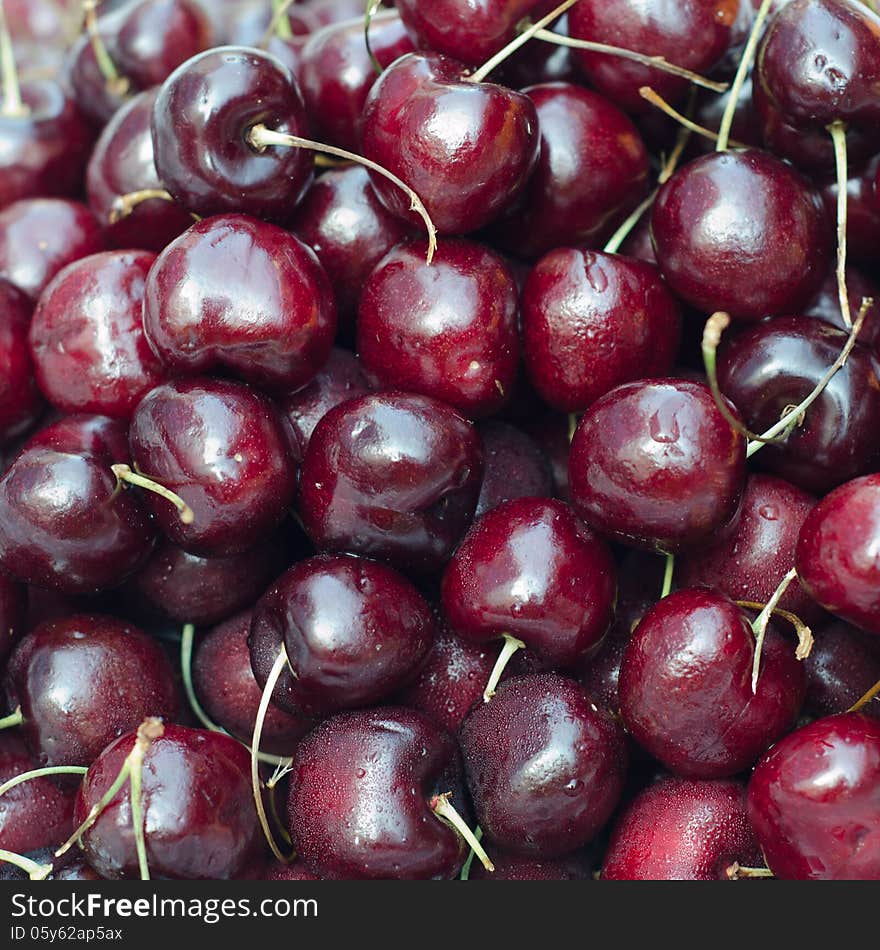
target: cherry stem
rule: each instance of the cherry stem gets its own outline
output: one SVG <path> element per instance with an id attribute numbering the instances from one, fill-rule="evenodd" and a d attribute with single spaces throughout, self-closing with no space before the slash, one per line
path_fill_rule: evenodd
<path id="1" fill-rule="evenodd" d="M 381 5 L 382 0 L 367 0 L 364 19 L 364 35 L 365 45 L 374 70 L 378 76 L 383 70 L 381 64 L 376 57 L 373 51 L 370 40 L 369 32 L 372 21 Z"/>
<path id="2" fill-rule="evenodd" d="M 686 79 L 695 85 L 721 93 L 728 90 L 728 84 L 711 80 L 683 67 L 670 63 L 663 56 L 652 56 L 623 48 L 592 41 L 576 39 L 541 28 L 532 33 L 537 39 L 557 45 L 613 56 L 633 61 L 645 66 Z M 545 20 L 538 22 L 542 28 Z"/>
<path id="3" fill-rule="evenodd" d="M 263 835 L 276 859 L 283 864 L 289 864 L 296 855 L 285 856 L 278 847 L 273 836 L 264 805 L 259 773 L 259 749 L 262 733 L 272 694 L 284 669 L 289 663 L 286 651 L 283 644 L 281 650 L 272 667 L 265 685 L 256 717 L 251 746 L 251 782 L 254 801 Z"/>
<path id="4" fill-rule="evenodd" d="M 278 37 L 284 40 L 288 40 L 293 38 L 293 32 L 288 16 L 286 15 L 295 0 L 272 0 L 273 14 L 270 28 L 273 32 L 277 33 Z"/>
<path id="5" fill-rule="evenodd" d="M 859 712 L 880 694 L 880 680 L 874 685 L 850 707 L 846 712 Z"/>
<path id="6" fill-rule="evenodd" d="M 422 201 L 415 191 L 394 174 L 371 160 L 348 151 L 289 134 L 272 130 L 260 123 L 251 128 L 247 135 L 247 141 L 257 152 L 262 152 L 268 147 L 273 146 L 301 148 L 337 157 L 360 164 L 390 180 L 410 198 L 411 210 L 416 212 L 424 221 L 428 234 L 427 265 L 431 264 L 437 245 L 437 234 L 436 229 Z"/>
<path id="7" fill-rule="evenodd" d="M 673 553 L 665 553 L 665 566 L 663 583 L 660 596 L 660 599 L 663 599 L 669 595 L 671 591 L 674 573 L 675 557 Z"/>
<path id="8" fill-rule="evenodd" d="M 20 705 L 10 714 L 4 717 L 0 718 L 0 730 L 16 727 L 22 724 L 24 719 Z"/>
<path id="9" fill-rule="evenodd" d="M 59 775 L 86 775 L 88 768 L 80 766 L 58 766 L 40 768 L 21 773 L 0 785 L 0 797 L 19 785 L 38 778 Z"/>
<path id="10" fill-rule="evenodd" d="M 752 441 L 747 448 L 747 457 L 750 458 L 766 444 L 782 434 L 787 437 L 791 429 L 798 425 L 800 419 L 822 393 L 834 377 L 844 366 L 857 341 L 858 336 L 866 317 L 874 302 L 872 298 L 863 298 L 859 313 L 851 330 L 847 341 L 838 357 L 810 394 L 799 404 L 783 415 L 779 421 L 761 435 L 760 440 Z"/>
<path id="11" fill-rule="evenodd" d="M 459 833 L 488 872 L 495 872 L 495 867 L 476 836 L 471 830 L 460 814 L 451 803 L 452 791 L 433 797 L 429 805 L 437 817 L 446 821 Z"/>
<path id="12" fill-rule="evenodd" d="M 144 189 L 117 196 L 113 201 L 109 215 L 109 223 L 114 224 L 128 216 L 141 204 L 150 200 L 161 200 L 173 203 L 175 199 L 170 193 L 163 189 Z"/>
<path id="13" fill-rule="evenodd" d="M 29 879 L 34 881 L 45 880 L 53 870 L 53 865 L 49 864 L 48 865 L 40 864 L 22 855 L 2 849 L 0 849 L 0 861 L 6 862 L 19 868 L 29 876 Z"/>
<path id="14" fill-rule="evenodd" d="M 797 615 L 790 611 L 782 609 L 777 606 L 773 608 L 773 614 L 786 620 L 794 627 L 798 640 L 798 646 L 795 654 L 797 659 L 803 661 L 810 656 L 814 643 L 813 635 L 810 627 L 800 619 Z M 759 602 L 747 601 L 735 601 L 740 607 L 761 611 L 766 606 Z"/>
<path id="15" fill-rule="evenodd" d="M 707 128 L 695 122 L 687 116 L 677 110 L 649 86 L 643 86 L 638 90 L 641 97 L 659 109 L 689 131 L 716 142 L 720 136 Z M 745 144 L 733 141 L 732 143 L 735 147 L 746 148 Z"/>
<path id="16" fill-rule="evenodd" d="M 125 482 L 152 492 L 172 503 L 179 510 L 181 522 L 186 525 L 192 524 L 194 520 L 194 513 L 188 504 L 174 492 L 150 478 L 135 472 L 126 464 L 120 464 L 111 465 L 111 470 L 120 482 Z"/>
<path id="17" fill-rule="evenodd" d="M 770 618 L 788 587 L 797 576 L 796 569 L 792 568 L 783 578 L 776 590 L 751 625 L 756 639 L 755 651 L 752 674 L 752 693 L 756 693 L 759 676 L 763 645 Z"/>
<path id="18" fill-rule="evenodd" d="M 509 634 L 504 633 L 503 637 L 504 641 L 502 649 L 491 673 L 483 694 L 483 699 L 487 704 L 494 697 L 497 686 L 509 661 L 518 650 L 527 648 L 525 643 Z"/>
<path id="19" fill-rule="evenodd" d="M 831 135 L 834 148 L 838 187 L 837 204 L 837 238 L 838 244 L 836 272 L 840 307 L 844 323 L 847 328 L 853 326 L 846 283 L 847 239 L 848 195 L 848 162 L 845 124 L 838 119 L 826 128 Z"/>
<path id="20" fill-rule="evenodd" d="M 150 876 L 146 848 L 144 822 L 143 793 L 143 764 L 145 752 L 149 746 L 149 742 L 140 742 L 140 727 L 138 737 L 131 755 L 130 782 L 131 819 L 133 828 L 140 877 L 141 881 L 150 880 Z"/>
<path id="21" fill-rule="evenodd" d="M 97 13 L 98 0 L 82 0 L 82 7 L 86 29 L 96 62 L 101 73 L 105 80 L 106 87 L 113 93 L 123 97 L 129 90 L 130 84 L 127 78 L 121 76 L 107 49 L 106 45 L 100 31 Z"/>
<path id="22" fill-rule="evenodd" d="M 483 82 L 490 73 L 528 41 L 544 32 L 553 37 L 558 35 L 543 29 L 563 14 L 579 0 L 565 0 L 560 5 L 535 23 L 530 25 L 502 49 L 487 61 L 468 77 L 469 81 L 476 83 Z"/>
<path id="23" fill-rule="evenodd" d="M 22 100 L 12 41 L 5 13 L 4 0 L 0 0 L 0 71 L 2 78 L 3 99 L 0 114 L 11 117 L 22 117 L 28 115 L 30 111 Z"/>
<path id="24" fill-rule="evenodd" d="M 472 847 L 462 867 L 460 875 L 460 880 L 465 881 L 469 880 L 470 873 L 473 861 L 476 853 Z M 474 829 L 474 836 L 478 842 L 482 840 L 483 834 L 482 830 L 478 825 Z"/>
<path id="25" fill-rule="evenodd" d="M 728 880 L 755 879 L 763 879 L 774 878 L 775 876 L 771 870 L 767 868 L 758 868 L 741 866 L 738 862 L 735 862 L 727 868 L 725 873 Z"/>
<path id="26" fill-rule="evenodd" d="M 738 67 L 722 117 L 715 151 L 722 152 L 728 149 L 731 129 L 742 89 L 754 59 L 757 46 L 760 39 L 763 26 L 770 12 L 773 0 L 763 0 L 757 13 Z"/>
<path id="27" fill-rule="evenodd" d="M 573 412 L 568 414 L 568 441 L 571 443 L 576 432 L 579 422 L 579 415 Z"/>

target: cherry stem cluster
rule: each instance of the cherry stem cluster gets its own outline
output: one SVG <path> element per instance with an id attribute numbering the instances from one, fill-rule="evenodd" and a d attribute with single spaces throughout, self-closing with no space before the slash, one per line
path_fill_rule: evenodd
<path id="1" fill-rule="evenodd" d="M 443 820 L 453 827 L 470 847 L 472 854 L 475 854 L 487 871 L 494 872 L 495 867 L 476 835 L 469 827 L 455 807 L 451 803 L 452 791 L 441 795 L 436 795 L 431 799 L 430 808 L 438 818 Z"/>

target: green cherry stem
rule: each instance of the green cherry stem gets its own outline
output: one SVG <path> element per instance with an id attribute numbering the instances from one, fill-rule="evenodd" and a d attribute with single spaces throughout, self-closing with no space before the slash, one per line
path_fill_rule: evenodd
<path id="1" fill-rule="evenodd" d="M 476 855 L 485 869 L 491 873 L 495 871 L 494 865 L 476 835 L 471 830 L 460 814 L 451 803 L 452 792 L 434 796 L 429 805 L 436 816 L 451 825 L 461 836 L 470 847 L 472 853 Z"/>
<path id="2" fill-rule="evenodd" d="M 752 694 L 756 693 L 759 676 L 764 641 L 770 618 L 788 587 L 797 577 L 796 569 L 792 568 L 784 577 L 770 599 L 752 623 L 752 629 L 756 639 L 755 650 L 752 673 Z"/>
<path id="3" fill-rule="evenodd" d="M 8 728 L 12 728 L 21 725 L 24 720 L 20 705 L 10 714 L 0 719 L 0 730 L 4 730 Z"/>
<path id="4" fill-rule="evenodd" d="M 43 777 L 48 777 L 58 775 L 86 775 L 88 768 L 80 766 L 56 766 L 35 769 L 19 774 L 0 785 L 0 798 L 12 789 L 23 783 Z"/>
<path id="5" fill-rule="evenodd" d="M 5 14 L 4 1 L 0 0 L 0 75 L 2 75 L 2 88 L 3 96 L 0 108 L 0 114 L 9 117 L 22 117 L 29 114 L 29 110 L 22 100 L 19 81 L 14 54 L 14 50 Z"/>
<path id="6" fill-rule="evenodd" d="M 483 700 L 488 703 L 494 697 L 498 684 L 509 661 L 517 651 L 526 648 L 526 643 L 506 633 L 503 636 L 503 647 L 491 673 L 483 694 Z"/>
<path id="7" fill-rule="evenodd" d="M 37 881 L 46 879 L 53 870 L 52 864 L 40 864 L 22 855 L 20 855 L 0 848 L 0 861 L 6 862 L 19 868 L 27 874 L 30 880 Z"/>
<path id="8" fill-rule="evenodd" d="M 667 597 L 671 591 L 672 587 L 674 573 L 675 557 L 673 553 L 665 553 L 665 563 L 664 576 L 660 599 Z"/>

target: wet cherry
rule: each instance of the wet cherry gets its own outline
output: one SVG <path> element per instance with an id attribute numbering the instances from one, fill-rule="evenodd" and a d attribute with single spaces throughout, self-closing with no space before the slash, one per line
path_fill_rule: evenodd
<path id="1" fill-rule="evenodd" d="M 31 301 L 19 290 L 7 281 L 0 279 L 0 447 L 9 444 L 25 433 L 40 416 L 44 403 L 36 381 L 28 340 L 32 311 Z"/>

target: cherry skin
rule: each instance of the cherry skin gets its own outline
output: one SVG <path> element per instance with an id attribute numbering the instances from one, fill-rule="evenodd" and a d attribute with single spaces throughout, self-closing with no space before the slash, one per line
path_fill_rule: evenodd
<path id="1" fill-rule="evenodd" d="M 459 754 L 453 738 L 420 713 L 400 707 L 380 707 L 369 710 L 343 713 L 328 719 L 302 740 L 294 756 L 288 801 L 288 826 L 296 851 L 310 871 L 324 879 L 450 879 L 457 874 L 468 852 L 458 832 L 432 814 L 429 802 L 434 796 L 452 793 L 451 804 L 461 812 L 465 807 Z"/>
<path id="2" fill-rule="evenodd" d="M 125 425 L 91 417 L 70 417 L 39 432 L 28 443 L 0 480 L 0 567 L 18 580 L 70 594 L 89 594 L 119 585 L 143 563 L 152 548 L 155 533 L 148 513 L 135 496 L 118 490 L 117 480 L 110 468 L 125 451 Z"/>
<path id="3" fill-rule="evenodd" d="M 290 441 L 278 411 L 266 397 L 245 385 L 206 377 L 178 381 L 158 386 L 146 395 L 134 411 L 129 432 L 130 453 L 136 467 L 176 494 L 194 511 L 193 522 L 185 525 L 174 505 L 150 491 L 144 500 L 150 507 L 159 526 L 170 540 L 191 553 L 206 557 L 232 555 L 246 550 L 267 537 L 283 518 L 294 496 L 296 474 Z"/>
<path id="4" fill-rule="evenodd" d="M 605 542 L 579 521 L 565 502 L 526 498 L 508 502 L 487 513 L 473 526 L 447 567 L 442 582 L 443 612 L 452 630 L 465 639 L 481 645 L 507 634 L 521 640 L 553 667 L 572 668 L 599 643 L 610 625 L 616 592 L 615 566 Z"/>
<path id="5" fill-rule="evenodd" d="M 743 611 L 723 594 L 706 588 L 684 588 L 664 598 L 643 617 L 624 653 L 619 680 L 620 710 L 625 724 L 639 744 L 675 774 L 690 778 L 724 778 L 748 768 L 770 745 L 793 727 L 805 696 L 805 674 L 793 648 L 772 628 L 767 629 L 756 693 L 751 690 L 755 638 Z"/>
<path id="6" fill-rule="evenodd" d="M 496 847 L 492 849 L 492 860 L 495 867 L 494 872 L 487 872 L 478 861 L 471 866 L 469 880 L 555 881 L 586 880 L 590 878 L 589 868 L 579 855 L 573 855 L 554 860 L 538 859 L 500 852 Z"/>
<path id="7" fill-rule="evenodd" d="M 625 775 L 627 754 L 624 734 L 608 714 L 599 711 L 579 685 L 554 673 L 513 678 L 501 686 L 493 700 L 474 709 L 461 725 L 460 740 L 468 782 L 478 822 L 488 840 L 513 853 L 540 858 L 556 858 L 589 843 L 607 821 L 620 799 Z"/>
<path id="8" fill-rule="evenodd" d="M 272 220 L 287 220 L 310 182 L 313 165 L 312 154 L 297 148 L 272 148 L 257 152 L 246 140 L 251 128 L 261 123 L 278 132 L 308 136 L 305 108 L 290 70 L 273 56 L 251 48 L 227 47 L 204 52 L 183 63 L 162 85 L 154 105 L 152 121 L 153 146 L 157 172 L 166 189 L 189 210 L 201 216 L 238 212 Z"/>
<path id="9" fill-rule="evenodd" d="M 42 624 L 23 637 L 8 661 L 4 685 L 9 707 L 21 707 L 23 735 L 37 761 L 44 766 L 91 765 L 108 743 L 140 724 L 148 715 L 175 719 L 180 706 L 171 665 L 158 642 L 137 628 L 108 616 L 79 615 Z"/>
<path id="10" fill-rule="evenodd" d="M 115 221 L 115 202 L 124 196 L 140 191 L 159 190 L 163 188 L 155 167 L 151 129 L 152 109 L 159 90 L 151 89 L 135 96 L 118 110 L 103 129 L 96 143 L 87 167 L 86 184 L 89 206 L 104 227 L 108 245 L 120 248 L 141 248 L 158 253 L 192 224 L 192 216 L 175 202 L 154 198 L 140 202 L 127 214 Z"/>
<path id="11" fill-rule="evenodd" d="M 39 417 L 44 407 L 42 396 L 36 382 L 33 363 L 28 344 L 28 335 L 32 313 L 31 301 L 14 286 L 5 280 L 0 279 L 0 447 L 10 444 L 26 432 Z"/>
<path id="12" fill-rule="evenodd" d="M 553 474 L 548 460 L 534 439 L 516 427 L 502 421 L 490 420 L 478 426 L 484 449 L 484 476 L 475 514 L 477 518 L 507 501 L 527 497 L 554 497 Z"/>
<path id="13" fill-rule="evenodd" d="M 302 716 L 318 717 L 342 710 L 373 705 L 399 689 L 414 675 L 433 642 L 436 630 L 430 607 L 413 585 L 390 567 L 363 558 L 325 555 L 299 562 L 274 583 L 255 606 L 248 640 L 257 681 L 263 686 L 283 644 L 289 662 L 273 701 L 283 709 Z"/>
<path id="14" fill-rule="evenodd" d="M 707 386 L 683 380 L 666 379 L 634 382 L 617 387 L 593 404 L 579 424 L 571 445 L 570 482 L 575 511 L 591 526 L 621 543 L 671 552 L 704 543 L 736 515 L 746 477 L 744 439 L 729 426 L 716 405 Z"/>
<path id="15" fill-rule="evenodd" d="M 681 333 L 680 308 L 655 267 L 643 261 L 599 252 L 560 248 L 544 256 L 531 271 L 522 293 L 522 323 L 525 360 L 531 382 L 546 403 L 563 412 L 581 412 L 620 383 L 669 373 L 677 354 Z"/>
<path id="16" fill-rule="evenodd" d="M 251 792 L 249 753 L 242 744 L 225 735 L 166 724 L 163 736 L 154 740 L 145 753 L 143 769 L 143 791 L 145 842 L 149 868 L 153 876 L 177 879 L 202 879 L 221 880 L 239 877 L 260 855 L 262 839 Z M 138 878 L 138 862 L 132 825 L 130 784 L 126 782 L 82 839 L 82 848 L 88 862 L 103 878 Z M 90 768 L 77 795 L 74 818 L 78 825 L 113 784 L 135 743 L 135 733 L 129 733 L 108 746 Z"/>
<path id="17" fill-rule="evenodd" d="M 295 389 L 310 381 L 329 356 L 336 329 L 336 314 L 330 285 L 313 252 L 296 237 L 276 226 L 242 215 L 220 215 L 197 222 L 163 251 L 148 276 L 143 313 L 144 333 L 165 365 L 175 373 L 193 375 L 227 370 L 256 385 L 280 390 Z"/>
<path id="18" fill-rule="evenodd" d="M 753 321 L 769 315 L 795 312 L 814 295 L 828 271 L 830 230 L 819 196 L 794 170 L 766 152 L 751 150 L 717 153 L 697 158 L 676 172 L 661 188 L 652 213 L 652 233 L 658 263 L 672 290 L 685 301 L 704 312 L 724 310 L 736 320 Z"/>
<path id="19" fill-rule="evenodd" d="M 193 659 L 192 675 L 196 695 L 210 718 L 242 741 L 250 743 L 253 734 L 262 692 L 254 676 L 247 644 L 253 611 L 248 609 L 231 617 L 209 631 L 198 642 Z M 284 756 L 292 755 L 300 738 L 312 727 L 313 723 L 270 705 L 263 726 L 260 745 L 261 751 Z"/>
<path id="20" fill-rule="evenodd" d="M 698 781 L 667 776 L 652 784 L 634 799 L 616 821 L 603 865 L 602 878 L 606 880 L 727 880 L 727 870 L 736 863 L 744 867 L 762 866 L 761 853 L 746 814 L 746 787 L 735 780 Z"/>
<path id="21" fill-rule="evenodd" d="M 872 636 L 838 620 L 819 632 L 811 653 L 805 664 L 807 683 L 806 711 L 816 718 L 846 712 L 880 680 L 880 657 L 877 653 L 875 644 L 869 642 Z M 880 700 L 876 699 L 867 703 L 861 710 L 866 715 L 880 718 Z"/>
<path id="22" fill-rule="evenodd" d="M 880 167 L 880 156 L 876 156 L 863 168 L 850 172 L 847 183 L 847 235 L 848 259 L 867 265 L 876 260 L 878 242 L 880 238 L 880 206 L 875 197 L 875 183 Z M 839 189 L 835 178 L 827 182 L 820 190 L 829 215 L 836 215 Z M 858 306 L 853 312 L 858 312 Z"/>
<path id="23" fill-rule="evenodd" d="M 425 396 L 386 391 L 350 400 L 329 411 L 313 431 L 301 470 L 299 510 L 306 531 L 319 550 L 346 551 L 389 561 L 404 570 L 422 573 L 438 570 L 449 558 L 470 523 L 478 499 L 483 473 L 482 450 L 474 427 L 445 404 Z"/>
<path id="24" fill-rule="evenodd" d="M 425 263 L 426 242 L 419 240 L 400 245 L 387 254 L 366 281 L 360 301 L 357 333 L 359 357 L 365 369 L 383 386 L 421 393 L 445 402 L 472 418 L 496 413 L 508 399 L 516 378 L 519 353 L 516 282 L 503 259 L 482 245 L 462 240 L 442 240 L 430 266 Z"/>
<path id="25" fill-rule="evenodd" d="M 859 343 L 876 351 L 880 340 L 880 286 L 871 278 L 853 267 L 846 266 L 846 282 L 851 314 L 858 314 L 866 297 L 876 301 L 867 310 L 864 322 L 858 337 Z M 819 291 L 799 315 L 821 320 L 847 332 L 851 329 L 845 325 L 841 310 L 836 272 L 833 268 L 827 276 Z"/>
<path id="26" fill-rule="evenodd" d="M 364 6 L 361 0 L 300 0 L 287 14 L 294 34 L 311 34 L 325 27 L 352 19 L 356 17 L 363 19 Z"/>
<path id="27" fill-rule="evenodd" d="M 413 53 L 400 58 L 387 69 L 373 86 L 365 104 L 362 122 L 363 155 L 398 176 L 419 195 L 440 234 L 463 234 L 479 229 L 499 216 L 525 184 L 537 161 L 539 146 L 538 121 L 534 103 L 526 96 L 496 84 L 467 82 L 463 63 L 432 53 Z M 371 172 L 372 183 L 384 205 L 404 220 L 412 220 L 409 198 L 389 180 Z"/>
<path id="28" fill-rule="evenodd" d="M 870 350 L 856 345 L 842 370 L 838 372 L 782 445 L 767 445 L 758 455 L 762 465 L 805 490 L 821 494 L 850 479 L 876 469 L 880 453 L 880 435 L 874 422 L 880 409 L 880 363 Z M 718 381 L 722 392 L 737 405 L 751 431 L 762 432 L 781 419 L 787 407 L 796 406 L 815 388 L 846 343 L 846 334 L 819 321 L 792 317 L 780 317 L 748 328 L 722 342 L 718 358 Z"/>
<path id="29" fill-rule="evenodd" d="M 100 223 L 86 206 L 76 201 L 57 198 L 31 198 L 12 203 L 0 211 L 0 276 L 16 286 L 35 302 L 58 272 L 75 261 L 104 250 L 105 242 Z"/>
<path id="30" fill-rule="evenodd" d="M 796 553 L 796 567 L 802 586 L 821 606 L 845 620 L 872 633 L 880 634 L 880 570 L 874 554 L 880 535 L 880 475 L 874 474 L 855 479 L 832 491 L 812 510 L 801 528 Z"/>
<path id="31" fill-rule="evenodd" d="M 800 880 L 880 880 L 880 848 L 876 845 L 880 823 L 880 722 L 860 714 L 844 714 L 815 721 L 780 741 L 758 764 L 749 783 L 748 814 L 770 868 L 778 878 Z"/>
<path id="32" fill-rule="evenodd" d="M 0 573 L 0 664 L 4 663 L 9 652 L 24 632 L 27 603 L 27 594 L 25 588 L 4 575 Z"/>
<path id="33" fill-rule="evenodd" d="M 297 861 L 290 865 L 283 865 L 277 862 L 269 865 L 261 876 L 261 880 L 278 881 L 313 881 L 320 880 L 320 878 L 309 872 L 302 861 Z"/>
<path id="34" fill-rule="evenodd" d="M 142 316 L 147 275 L 156 258 L 151 252 L 110 251 L 84 258 L 70 265 L 52 281 L 40 298 L 30 328 L 29 340 L 38 384 L 50 403 L 64 413 L 90 413 L 125 419 L 129 418 L 142 397 L 166 378 L 166 371 L 150 347 L 144 334 Z"/>

